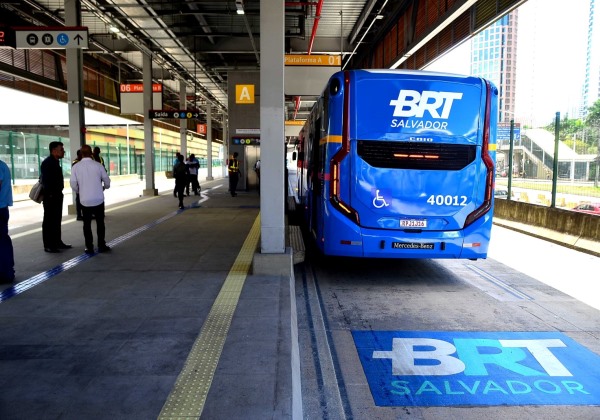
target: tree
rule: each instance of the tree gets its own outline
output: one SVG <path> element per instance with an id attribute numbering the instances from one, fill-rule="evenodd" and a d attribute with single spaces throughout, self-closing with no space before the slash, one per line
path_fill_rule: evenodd
<path id="1" fill-rule="evenodd" d="M 563 141 L 568 147 L 573 148 L 573 144 L 576 143 L 576 149 L 578 153 L 591 154 L 600 154 L 600 98 L 592 106 L 588 108 L 588 113 L 585 120 L 577 119 L 569 119 L 567 114 L 560 122 L 559 140 Z M 554 121 L 544 128 L 552 134 L 555 132 Z"/>
<path id="2" fill-rule="evenodd" d="M 585 127 L 584 121 L 580 119 L 570 119 L 566 115 L 560 122 L 560 127 L 559 140 L 565 142 L 570 148 L 576 140 L 578 144 L 577 148 L 586 148 L 585 146 L 581 146 L 582 133 Z M 551 123 L 545 127 L 546 130 L 554 134 L 555 130 L 554 123 Z"/>
<path id="3" fill-rule="evenodd" d="M 592 106 L 588 108 L 588 113 L 586 117 L 586 125 L 590 128 L 590 132 L 594 134 L 589 136 L 591 141 L 597 146 L 596 152 L 598 155 L 595 170 L 594 186 L 598 188 L 600 177 L 600 98 Z"/>
<path id="4" fill-rule="evenodd" d="M 586 125 L 589 129 L 588 133 L 590 134 L 588 137 L 590 146 L 596 146 L 596 153 L 600 153 L 600 98 L 592 106 L 588 108 L 588 113 L 585 121 Z"/>
<path id="5" fill-rule="evenodd" d="M 588 108 L 588 113 L 585 122 L 587 126 L 592 127 L 597 129 L 600 128 L 600 98 L 592 106 Z"/>

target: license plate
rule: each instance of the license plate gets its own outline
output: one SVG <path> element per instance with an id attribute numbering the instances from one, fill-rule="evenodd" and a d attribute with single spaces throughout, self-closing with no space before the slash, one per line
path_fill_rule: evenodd
<path id="1" fill-rule="evenodd" d="M 392 249 L 406 249 L 427 250 L 433 250 L 434 248 L 434 244 L 432 243 L 414 243 L 396 242 L 392 242 Z"/>
<path id="2" fill-rule="evenodd" d="M 419 228 L 423 228 L 427 227 L 427 220 L 425 219 L 401 219 L 400 222 L 400 227 Z"/>

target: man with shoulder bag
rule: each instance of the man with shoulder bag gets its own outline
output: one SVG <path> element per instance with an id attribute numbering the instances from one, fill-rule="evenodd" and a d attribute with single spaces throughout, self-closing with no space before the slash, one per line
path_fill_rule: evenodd
<path id="1" fill-rule="evenodd" d="M 37 203 L 42 203 L 43 199 L 43 187 L 41 181 L 41 176 L 40 179 L 35 183 L 30 191 L 29 196 L 30 199 Z"/>
<path id="2" fill-rule="evenodd" d="M 41 163 L 41 181 L 43 188 L 44 199 L 43 200 L 44 214 L 42 226 L 42 233 L 45 252 L 54 253 L 60 252 L 60 249 L 68 249 L 73 247 L 63 242 L 61 236 L 61 224 L 63 208 L 63 200 L 64 178 L 60 162 L 65 154 L 64 146 L 62 142 L 54 141 L 49 144 L 50 155 Z"/>

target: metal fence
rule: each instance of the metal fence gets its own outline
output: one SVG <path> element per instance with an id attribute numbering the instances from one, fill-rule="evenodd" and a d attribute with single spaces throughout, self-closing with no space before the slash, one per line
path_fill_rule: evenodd
<path id="1" fill-rule="evenodd" d="M 39 179 L 41 162 L 49 155 L 49 144 L 53 141 L 59 141 L 64 144 L 65 156 L 60 162 L 65 177 L 69 177 L 71 165 L 74 158 L 70 152 L 70 139 L 65 137 L 10 131 L 0 131 L 0 159 L 7 163 L 10 169 L 14 184 L 16 180 Z M 89 146 L 100 148 L 105 167 L 109 175 L 124 175 L 137 174 L 143 177 L 145 161 L 145 150 L 138 148 L 135 145 L 93 142 Z M 176 153 L 170 145 L 164 145 L 154 148 L 154 167 L 156 172 L 171 171 Z M 208 161 L 206 157 L 198 158 L 201 168 L 206 168 Z M 223 159 L 213 159 L 213 168 L 223 165 Z"/>
<path id="2" fill-rule="evenodd" d="M 540 129 L 522 130 L 518 139 L 513 127 L 509 141 L 499 142 L 497 152 L 496 190 L 508 190 L 507 198 L 514 200 L 545 206 L 579 210 L 591 210 L 595 203 L 600 207 L 600 153 L 578 153 L 575 146 L 569 147 L 559 140 L 560 122 L 557 114 L 555 133 Z M 592 139 L 592 144 L 598 144 L 599 139 Z"/>

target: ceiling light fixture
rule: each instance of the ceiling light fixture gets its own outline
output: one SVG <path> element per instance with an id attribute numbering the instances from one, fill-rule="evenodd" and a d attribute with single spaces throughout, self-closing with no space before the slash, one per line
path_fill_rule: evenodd
<path id="1" fill-rule="evenodd" d="M 353 57 L 361 43 L 362 43 L 365 37 L 371 29 L 375 22 L 384 18 L 384 16 L 381 12 L 383 11 L 389 0 L 385 0 L 385 1 L 380 8 L 378 12 L 374 17 L 372 21 L 360 39 L 356 44 L 354 49 L 350 55 L 350 58 L 341 66 L 343 71 Z M 361 18 L 364 24 L 364 18 Z"/>
<path id="2" fill-rule="evenodd" d="M 236 10 L 237 14 L 241 15 L 245 14 L 243 2 L 243 0 L 236 0 L 235 2 L 236 6 Z"/>
<path id="3" fill-rule="evenodd" d="M 108 26 L 110 27 L 108 28 L 110 32 L 115 33 L 115 34 L 120 32 L 120 29 L 117 27 L 113 25 L 110 25 L 112 26 Z"/>

